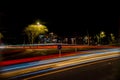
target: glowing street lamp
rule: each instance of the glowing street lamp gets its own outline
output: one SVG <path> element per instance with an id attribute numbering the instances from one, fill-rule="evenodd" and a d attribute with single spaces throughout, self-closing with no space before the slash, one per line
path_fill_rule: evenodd
<path id="1" fill-rule="evenodd" d="M 104 38 L 106 36 L 104 31 L 101 31 L 100 36 L 100 38 Z"/>
<path id="2" fill-rule="evenodd" d="M 37 25 L 40 25 L 40 22 L 36 22 Z"/>
<path id="3" fill-rule="evenodd" d="M 106 37 L 105 33 L 106 32 L 102 31 L 100 33 L 100 43 L 101 43 L 103 38 Z"/>

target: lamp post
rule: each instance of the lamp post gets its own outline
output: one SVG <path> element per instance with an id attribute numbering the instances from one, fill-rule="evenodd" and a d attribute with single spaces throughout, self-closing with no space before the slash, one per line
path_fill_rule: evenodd
<path id="1" fill-rule="evenodd" d="M 104 31 L 101 31 L 100 34 L 100 43 L 102 43 L 102 39 L 106 36 Z"/>

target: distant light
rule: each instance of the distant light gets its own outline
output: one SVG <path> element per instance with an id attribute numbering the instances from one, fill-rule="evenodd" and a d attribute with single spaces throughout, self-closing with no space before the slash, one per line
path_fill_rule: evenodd
<path id="1" fill-rule="evenodd" d="M 40 25 L 39 21 L 38 23 L 37 21 L 37 25 Z"/>
<path id="2" fill-rule="evenodd" d="M 104 34 L 104 32 L 101 32 L 101 34 Z"/>

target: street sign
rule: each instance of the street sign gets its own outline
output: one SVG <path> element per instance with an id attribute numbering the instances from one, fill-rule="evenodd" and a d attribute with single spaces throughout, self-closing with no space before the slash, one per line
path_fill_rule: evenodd
<path id="1" fill-rule="evenodd" d="M 62 49 L 62 45 L 58 45 L 57 47 L 59 50 Z"/>
<path id="2" fill-rule="evenodd" d="M 61 57 L 61 53 L 62 45 L 58 45 L 57 47 L 59 52 L 59 57 Z"/>

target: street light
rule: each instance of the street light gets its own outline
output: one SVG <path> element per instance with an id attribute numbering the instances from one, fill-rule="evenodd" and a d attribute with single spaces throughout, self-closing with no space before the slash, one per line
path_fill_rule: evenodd
<path id="1" fill-rule="evenodd" d="M 32 42 L 32 45 L 34 41 L 37 36 L 41 34 L 46 34 L 44 33 L 48 32 L 48 30 L 46 26 L 39 23 L 41 22 L 38 21 L 36 22 L 34 23 L 36 24 L 27 25 L 29 26 L 24 29 L 26 30 L 24 30 L 28 37 L 30 41 L 31 44 Z"/>
<path id="2" fill-rule="evenodd" d="M 101 31 L 100 36 L 100 38 L 104 38 L 106 36 L 104 31 Z"/>
<path id="3" fill-rule="evenodd" d="M 102 42 L 101 39 L 102 39 L 106 36 L 104 31 L 101 31 L 100 34 L 100 44 Z"/>
<path id="4" fill-rule="evenodd" d="M 40 23 L 38 22 L 35 23 L 38 25 L 40 25 Z"/>

